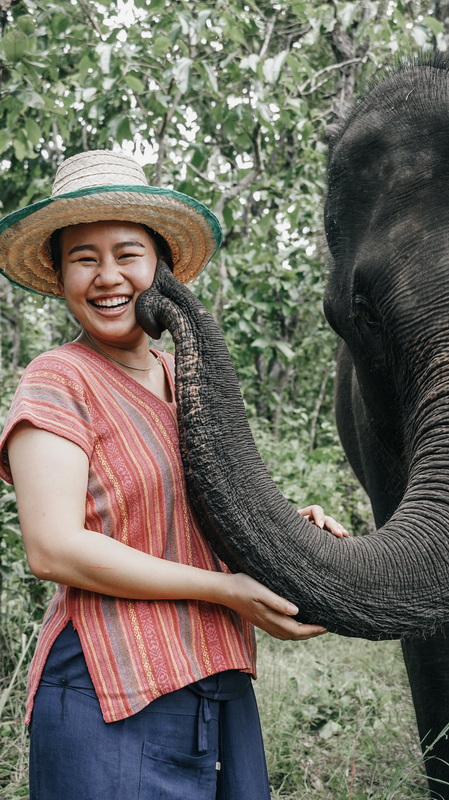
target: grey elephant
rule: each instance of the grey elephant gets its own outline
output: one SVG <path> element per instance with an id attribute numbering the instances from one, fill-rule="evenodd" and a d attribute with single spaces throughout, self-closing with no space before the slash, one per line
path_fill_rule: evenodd
<path id="1" fill-rule="evenodd" d="M 249 429 L 235 371 L 218 327 L 199 301 L 161 264 L 152 289 L 140 296 L 137 313 L 141 325 L 154 335 L 167 326 L 175 339 L 180 437 L 187 482 L 195 510 L 218 555 L 235 571 L 245 571 L 300 607 L 300 620 L 320 623 L 338 634 L 375 639 L 401 638 L 423 746 L 438 740 L 426 761 L 431 797 L 449 799 L 449 739 L 439 735 L 449 722 L 449 615 L 449 60 L 411 64 L 391 73 L 364 96 L 330 144 L 325 222 L 332 263 L 325 301 L 326 316 L 343 341 L 339 359 L 336 412 L 342 442 L 356 474 L 370 495 L 378 530 L 366 536 L 344 539 L 324 536 L 298 514 L 273 484 L 258 454 Z"/>

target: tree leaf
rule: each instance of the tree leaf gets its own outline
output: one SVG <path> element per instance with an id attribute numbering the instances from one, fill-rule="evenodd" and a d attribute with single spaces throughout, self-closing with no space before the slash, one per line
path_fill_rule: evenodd
<path id="1" fill-rule="evenodd" d="M 145 90 L 145 86 L 140 78 L 133 72 L 128 72 L 124 77 L 124 81 L 130 89 L 138 94 L 142 94 Z"/>
<path id="2" fill-rule="evenodd" d="M 269 83 L 273 84 L 277 82 L 279 78 L 281 70 L 288 52 L 286 49 L 277 54 L 275 57 L 266 59 L 263 64 L 263 74 L 265 78 Z"/>
<path id="3" fill-rule="evenodd" d="M 216 76 L 212 69 L 207 63 L 203 63 L 202 67 L 203 66 L 205 70 L 213 90 L 217 93 L 218 91 L 218 85 Z"/>
<path id="4" fill-rule="evenodd" d="M 112 49 L 112 45 L 101 42 L 95 49 L 99 56 L 99 62 L 101 71 L 104 75 L 108 75 L 110 71 L 110 65 Z"/>
<path id="5" fill-rule="evenodd" d="M 429 40 L 428 30 L 425 26 L 421 25 L 414 25 L 412 33 L 413 33 L 413 37 L 416 43 L 420 47 L 425 47 Z"/>
<path id="6" fill-rule="evenodd" d="M 241 59 L 240 64 L 240 68 L 243 70 L 251 69 L 256 74 L 258 66 L 260 62 L 260 57 L 257 53 L 253 53 L 248 56 Z"/>
<path id="7" fill-rule="evenodd" d="M 0 130 L 0 154 L 4 153 L 12 143 L 12 138 L 10 133 L 6 130 Z"/>
<path id="8" fill-rule="evenodd" d="M 32 117 L 26 118 L 25 125 L 27 135 L 32 144 L 36 146 L 38 145 L 42 135 L 41 129 Z"/>
<path id="9" fill-rule="evenodd" d="M 251 342 L 251 347 L 263 350 L 264 349 L 270 346 L 270 341 L 262 337 L 258 337 Z"/>
<path id="10" fill-rule="evenodd" d="M 173 76 L 179 90 L 183 95 L 187 91 L 189 84 L 192 61 L 190 58 L 184 57 L 179 59 L 173 68 Z"/>
<path id="11" fill-rule="evenodd" d="M 19 92 L 17 96 L 20 101 L 25 105 L 33 108 L 40 109 L 45 106 L 45 102 L 44 98 L 32 89 L 26 89 L 25 91 Z"/>
<path id="12" fill-rule="evenodd" d="M 199 12 L 197 21 L 195 25 L 195 28 L 198 34 L 201 32 L 207 20 L 212 14 L 212 9 L 204 9 Z"/>
<path id="13" fill-rule="evenodd" d="M 431 16 L 426 16 L 428 17 L 424 17 L 423 22 L 433 33 L 436 36 L 444 31 L 444 24 L 438 20 Z"/>
<path id="14" fill-rule="evenodd" d="M 6 60 L 14 63 L 20 61 L 28 49 L 29 43 L 29 38 L 26 34 L 19 30 L 10 30 L 1 38 L 1 46 Z"/>
<path id="15" fill-rule="evenodd" d="M 87 87 L 81 90 L 81 95 L 83 102 L 89 103 L 92 99 L 93 100 L 97 93 L 97 88 L 95 87 Z"/>
<path id="16" fill-rule="evenodd" d="M 84 84 L 85 81 L 88 74 L 89 69 L 92 69 L 93 65 L 90 56 L 86 54 L 82 58 L 79 63 L 79 74 L 80 84 Z"/>
<path id="17" fill-rule="evenodd" d="M 16 139 L 14 142 L 14 150 L 16 158 L 21 162 L 26 158 L 27 154 L 27 150 L 25 146 L 20 140 Z"/>
<path id="18" fill-rule="evenodd" d="M 229 204 L 228 204 L 224 206 L 223 211 L 223 219 L 225 224 L 228 229 L 232 227 L 234 220 L 232 210 Z"/>
<path id="19" fill-rule="evenodd" d="M 152 41 L 152 52 L 153 56 L 165 56 L 170 50 L 173 43 L 170 38 L 164 35 L 159 35 Z"/>
<path id="20" fill-rule="evenodd" d="M 28 36 L 34 33 L 35 29 L 35 22 L 33 18 L 30 14 L 24 14 L 16 18 L 16 23 L 19 30 Z"/>
<path id="21" fill-rule="evenodd" d="M 133 131 L 131 127 L 131 122 L 129 118 L 125 116 L 122 120 L 117 127 L 116 131 L 116 135 L 117 139 L 120 144 L 125 140 L 133 141 Z"/>
<path id="22" fill-rule="evenodd" d="M 276 347 L 286 358 L 289 362 L 295 358 L 295 353 L 290 346 L 286 342 L 277 340 L 276 343 Z"/>

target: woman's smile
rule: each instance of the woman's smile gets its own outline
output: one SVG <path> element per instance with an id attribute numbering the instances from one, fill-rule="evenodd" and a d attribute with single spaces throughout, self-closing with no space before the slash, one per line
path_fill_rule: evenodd
<path id="1" fill-rule="evenodd" d="M 89 299 L 88 302 L 92 305 L 97 308 L 105 309 L 114 308 L 121 308 L 125 306 L 130 302 L 131 298 L 128 296 L 120 296 L 116 297 L 108 297 L 96 299 Z"/>
<path id="2" fill-rule="evenodd" d="M 119 295 L 117 296 L 103 296 L 99 298 L 88 298 L 87 302 L 103 315 L 115 317 L 128 308 L 132 300 L 132 295 Z"/>

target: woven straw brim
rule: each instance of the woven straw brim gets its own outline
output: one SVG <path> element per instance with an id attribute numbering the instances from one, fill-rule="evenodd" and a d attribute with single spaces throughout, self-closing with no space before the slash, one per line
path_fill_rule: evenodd
<path id="1" fill-rule="evenodd" d="M 220 224 L 214 214 L 201 203 L 186 195 L 171 190 L 148 186 L 120 186 L 96 187 L 75 191 L 44 200 L 10 214 L 0 221 L 0 258 L 1 272 L 12 282 L 30 291 L 56 297 L 62 297 L 52 265 L 49 242 L 50 236 L 55 230 L 70 225 L 107 220 L 128 221 L 149 226 L 165 238 L 171 250 L 174 263 L 174 276 L 183 283 L 187 283 L 197 276 L 220 246 L 222 237 Z"/>

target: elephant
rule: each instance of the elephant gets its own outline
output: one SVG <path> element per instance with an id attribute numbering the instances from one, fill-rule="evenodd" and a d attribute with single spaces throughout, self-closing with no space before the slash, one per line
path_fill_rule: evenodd
<path id="1" fill-rule="evenodd" d="M 247 420 L 235 370 L 218 326 L 193 293 L 175 280 L 165 264 L 159 264 L 153 286 L 139 297 L 135 311 L 142 327 L 157 339 L 165 326 L 172 334 L 176 353 L 176 389 L 181 449 L 189 494 L 202 528 L 220 558 L 234 571 L 244 571 L 298 605 L 300 621 L 319 623 L 335 633 L 375 640 L 401 638 L 423 748 L 435 743 L 425 759 L 431 797 L 449 799 L 449 740 L 441 733 L 449 723 L 449 318 L 449 62 L 442 57 L 408 63 L 387 74 L 364 95 L 329 142 L 328 185 L 324 221 L 331 261 L 323 307 L 328 321 L 341 338 L 336 391 L 336 418 L 341 439 L 352 467 L 371 498 L 377 530 L 362 537 L 339 538 L 325 535 L 300 515 L 275 486 L 256 449 Z"/>

